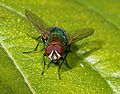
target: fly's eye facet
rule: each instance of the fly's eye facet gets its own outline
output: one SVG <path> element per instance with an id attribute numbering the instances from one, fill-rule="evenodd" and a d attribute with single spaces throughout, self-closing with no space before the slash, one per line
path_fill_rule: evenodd
<path id="1" fill-rule="evenodd" d="M 63 55 L 64 53 L 64 48 L 63 47 L 59 45 L 55 45 L 55 49 L 59 54 Z"/>
<path id="2" fill-rule="evenodd" d="M 49 45 L 45 51 L 47 54 L 48 55 L 51 53 L 54 47 L 55 46 L 51 45 L 50 46 Z"/>
<path id="3" fill-rule="evenodd" d="M 61 54 L 63 50 L 61 46 L 57 45 L 55 45 L 55 50 L 60 54 Z"/>

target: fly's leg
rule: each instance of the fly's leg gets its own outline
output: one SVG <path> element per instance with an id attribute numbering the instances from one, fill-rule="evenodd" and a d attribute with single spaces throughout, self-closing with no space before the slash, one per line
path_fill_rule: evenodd
<path id="1" fill-rule="evenodd" d="M 38 41 L 41 37 L 42 39 L 42 36 L 38 36 L 37 38 L 32 36 L 28 34 L 27 33 L 28 36 Z"/>
<path id="2" fill-rule="evenodd" d="M 65 60 L 67 56 L 70 49 L 70 46 L 68 46 L 65 51 L 66 51 L 64 58 Z"/>
<path id="3" fill-rule="evenodd" d="M 58 72 L 59 79 L 61 79 L 60 74 L 60 70 L 62 65 L 63 65 L 65 59 L 65 65 L 66 63 L 67 67 L 71 69 L 71 66 L 70 68 L 67 62 L 66 58 L 70 49 L 70 47 L 69 45 L 66 49 L 66 52 L 64 58 L 60 58 L 62 59 L 62 63 L 59 65 Z"/>
<path id="4" fill-rule="evenodd" d="M 72 69 L 68 64 L 66 58 L 70 49 L 70 47 L 69 45 L 66 49 L 66 52 L 64 58 L 62 59 L 66 61 L 65 62 L 66 66 L 70 69 Z"/>
<path id="5" fill-rule="evenodd" d="M 65 57 L 65 62 L 66 66 L 70 69 L 72 69 L 68 64 L 66 59 Z"/>
<path id="6" fill-rule="evenodd" d="M 44 65 L 43 70 L 41 74 L 42 76 L 44 74 L 45 66 L 46 65 L 45 58 L 45 56 L 47 55 L 43 54 L 43 63 Z"/>
<path id="7" fill-rule="evenodd" d="M 59 64 L 58 73 L 59 79 L 61 79 L 60 75 L 60 71 L 61 67 L 64 62 L 64 59 L 60 65 Z"/>
<path id="8" fill-rule="evenodd" d="M 22 52 L 25 53 L 31 53 L 37 50 L 38 46 L 40 45 L 40 41 L 39 41 L 34 50 L 26 52 Z M 29 35 L 27 36 L 34 38 L 32 39 L 39 40 L 41 38 L 44 43 L 45 46 L 44 38 L 43 40 L 42 36 L 39 36 L 36 38 Z M 45 48 L 45 47 L 44 46 L 44 48 Z"/>
<path id="9" fill-rule="evenodd" d="M 34 50 L 26 52 L 22 52 L 25 53 L 31 53 L 37 50 L 38 46 L 40 45 L 40 41 L 39 41 Z"/>
<path id="10" fill-rule="evenodd" d="M 47 65 L 47 70 L 49 68 L 51 63 L 52 63 L 52 61 L 48 63 L 50 64 Z"/>
<path id="11" fill-rule="evenodd" d="M 43 37 L 41 38 L 44 44 L 44 47 L 40 50 L 43 51 L 44 50 L 46 41 Z"/>

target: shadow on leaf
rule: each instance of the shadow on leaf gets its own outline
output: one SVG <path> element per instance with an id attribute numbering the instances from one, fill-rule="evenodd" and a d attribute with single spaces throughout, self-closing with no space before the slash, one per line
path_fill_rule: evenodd
<path id="1" fill-rule="evenodd" d="M 102 48 L 104 44 L 105 43 L 101 40 L 96 40 L 92 41 L 89 41 L 82 43 L 78 45 L 74 44 L 71 48 L 71 49 L 67 58 L 68 64 L 73 68 L 78 67 L 76 66 L 80 66 L 80 64 L 83 64 L 83 66 L 85 62 L 83 62 L 83 60 L 94 52 Z M 62 68 L 63 72 L 64 71 L 70 70 L 65 66 L 65 63 Z"/>

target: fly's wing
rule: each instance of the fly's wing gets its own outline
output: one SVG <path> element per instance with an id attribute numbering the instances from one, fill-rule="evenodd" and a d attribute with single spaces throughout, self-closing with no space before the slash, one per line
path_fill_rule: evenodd
<path id="1" fill-rule="evenodd" d="M 40 18 L 31 12 L 27 10 L 25 10 L 25 14 L 26 16 L 34 26 L 38 31 L 41 31 L 39 32 L 43 35 L 45 35 L 48 29 L 49 29 L 49 25 L 48 27 L 47 24 L 43 22 Z"/>
<path id="2" fill-rule="evenodd" d="M 87 37 L 93 34 L 94 33 L 94 29 L 90 28 L 82 28 L 84 29 L 80 29 L 75 32 L 75 34 L 70 37 L 69 38 L 69 45 L 73 44 L 74 43 Z"/>

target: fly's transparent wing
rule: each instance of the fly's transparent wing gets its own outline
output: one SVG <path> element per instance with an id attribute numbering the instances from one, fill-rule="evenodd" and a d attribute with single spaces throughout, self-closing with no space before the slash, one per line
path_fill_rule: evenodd
<path id="1" fill-rule="evenodd" d="M 34 26 L 39 32 L 40 30 L 40 32 L 43 36 L 47 31 L 49 28 L 50 27 L 37 16 L 33 13 L 27 10 L 25 10 L 25 14 L 26 16 Z"/>
<path id="2" fill-rule="evenodd" d="M 69 42 L 70 46 L 73 42 L 74 43 L 87 37 L 93 34 L 94 33 L 94 29 L 90 28 L 82 28 L 84 29 L 80 29 L 74 32 L 76 33 L 70 37 L 69 38 L 70 41 Z"/>

